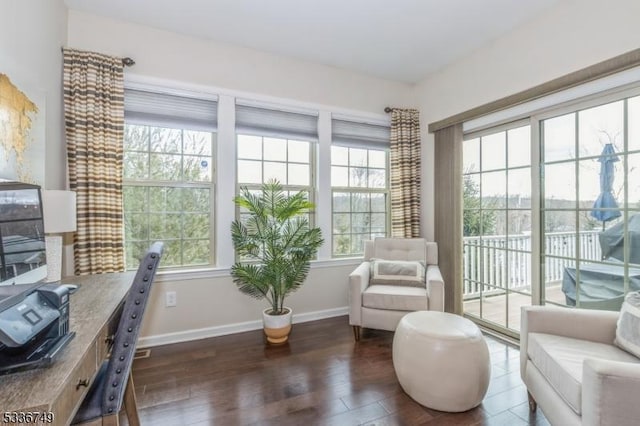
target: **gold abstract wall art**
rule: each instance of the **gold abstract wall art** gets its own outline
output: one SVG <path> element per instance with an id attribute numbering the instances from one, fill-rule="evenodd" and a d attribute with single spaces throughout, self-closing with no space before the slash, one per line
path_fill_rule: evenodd
<path id="1" fill-rule="evenodd" d="M 0 178 L 40 184 L 44 184 L 44 143 L 42 135 L 42 120 L 39 115 L 42 108 L 14 84 L 6 74 L 0 73 Z"/>

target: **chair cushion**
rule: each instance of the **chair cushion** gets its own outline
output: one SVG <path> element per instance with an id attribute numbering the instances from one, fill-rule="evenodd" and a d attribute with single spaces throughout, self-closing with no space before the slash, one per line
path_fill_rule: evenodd
<path id="1" fill-rule="evenodd" d="M 622 349 L 640 358 L 640 292 L 632 292 L 627 295 L 621 309 L 616 328 L 616 337 L 614 343 Z"/>
<path id="2" fill-rule="evenodd" d="M 393 260 L 402 260 L 425 261 L 426 257 L 426 241 L 422 238 L 375 238 L 373 245 L 373 252 L 371 257 L 375 258 Z"/>
<path id="3" fill-rule="evenodd" d="M 416 287 L 389 285 L 369 285 L 362 295 L 362 303 L 364 307 L 375 309 L 409 311 L 424 310 L 428 310 L 428 300 L 425 286 L 421 288 Z"/>
<path id="4" fill-rule="evenodd" d="M 405 261 L 377 259 L 371 259 L 370 264 L 371 269 L 370 274 L 370 284 L 399 285 L 421 287 L 425 287 L 425 268 L 423 263 L 418 261 Z"/>
<path id="5" fill-rule="evenodd" d="M 613 345 L 541 333 L 528 333 L 528 357 L 556 391 L 564 400 L 578 415 L 582 415 L 582 378 L 583 362 L 585 358 L 598 358 L 616 361 L 640 363 L 639 359 L 619 349 Z"/>

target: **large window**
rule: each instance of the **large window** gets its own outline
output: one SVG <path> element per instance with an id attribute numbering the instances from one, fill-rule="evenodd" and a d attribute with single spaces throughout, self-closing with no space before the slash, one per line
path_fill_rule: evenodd
<path id="1" fill-rule="evenodd" d="M 304 191 L 317 208 L 307 213 L 310 224 L 321 228 L 326 242 L 319 258 L 362 256 L 363 241 L 390 234 L 389 168 L 389 126 L 385 116 L 348 116 L 315 109 L 240 98 L 228 95 L 217 96 L 185 89 L 151 86 L 133 79 L 125 89 L 124 168 L 123 180 L 126 267 L 136 269 L 140 258 L 153 241 L 164 241 L 165 249 L 162 267 L 177 270 L 195 270 L 229 266 L 234 260 L 233 248 L 227 232 L 234 217 L 243 220 L 245 212 L 235 206 L 232 200 L 242 186 L 257 194 L 263 184 L 271 180 L 278 180 L 288 194 Z"/>
<path id="2" fill-rule="evenodd" d="M 388 154 L 389 132 L 388 127 L 370 124 L 352 122 L 333 119 L 332 126 L 331 175 L 332 197 L 332 256 L 353 256 L 362 254 L 365 240 L 387 236 L 389 227 L 389 195 Z"/>
<path id="3" fill-rule="evenodd" d="M 215 101 L 136 90 L 125 90 L 124 175 L 123 181 L 126 265 L 129 270 L 137 268 L 140 258 L 153 241 L 165 242 L 165 252 L 162 267 L 183 267 L 208 266 L 214 264 L 213 241 L 213 207 L 214 147 L 217 110 Z"/>
<path id="4" fill-rule="evenodd" d="M 236 108 L 237 158 L 237 184 L 258 192 L 263 183 L 276 179 L 289 194 L 301 191 L 306 192 L 310 200 L 314 201 L 314 171 L 317 136 L 317 115 L 266 108 L 240 104 Z M 310 223 L 313 223 L 313 213 L 310 211 Z M 243 211 L 237 213 L 242 217 Z"/>

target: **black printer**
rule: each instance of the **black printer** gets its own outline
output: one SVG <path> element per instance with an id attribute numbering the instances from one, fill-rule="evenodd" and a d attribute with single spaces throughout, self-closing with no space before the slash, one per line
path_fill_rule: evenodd
<path id="1" fill-rule="evenodd" d="M 45 283 L 47 275 L 46 242 L 41 190 L 39 186 L 26 183 L 0 180 L 0 374 L 50 363 L 61 349 L 73 338 L 74 334 L 69 332 L 69 287 L 51 283 Z"/>
<path id="2" fill-rule="evenodd" d="M 67 286 L 50 283 L 48 284 L 27 284 L 7 286 L 0 286 L 0 374 L 46 365 L 50 363 L 64 346 L 74 337 L 75 333 L 69 331 L 69 290 Z"/>

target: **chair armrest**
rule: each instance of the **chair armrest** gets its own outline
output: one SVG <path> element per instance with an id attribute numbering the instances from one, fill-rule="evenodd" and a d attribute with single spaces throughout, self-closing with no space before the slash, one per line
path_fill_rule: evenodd
<path id="1" fill-rule="evenodd" d="M 616 326 L 619 313 L 608 311 L 544 306 L 524 306 L 522 310 L 522 320 L 521 335 L 525 335 L 530 332 L 544 333 L 603 343 L 612 344 L 615 338 Z"/>
<path id="2" fill-rule="evenodd" d="M 584 362 L 583 369 L 582 398 L 582 419 L 583 425 L 627 425 L 636 424 L 640 418 L 640 406 L 637 401 L 640 390 L 640 364 L 604 360 L 604 359 L 587 358 Z"/>
<path id="3" fill-rule="evenodd" d="M 440 270 L 437 265 L 428 265 L 426 273 L 426 287 L 428 299 L 428 309 L 431 311 L 438 311 L 443 312 L 445 300 L 444 291 L 444 281 Z"/>
<path id="4" fill-rule="evenodd" d="M 528 355 L 528 333 L 537 332 L 608 344 L 613 344 L 615 337 L 618 312 L 546 306 L 524 306 L 521 310 L 521 331 L 520 348 L 521 374 L 523 379 Z"/>
<path id="5" fill-rule="evenodd" d="M 348 291 L 349 311 L 349 321 L 350 325 L 358 326 L 362 326 L 361 316 L 362 298 L 362 294 L 369 284 L 370 272 L 370 262 L 366 261 L 358 266 L 349 276 L 349 287 Z"/>

